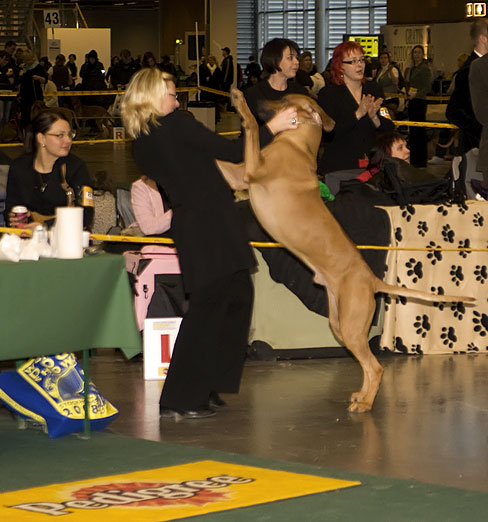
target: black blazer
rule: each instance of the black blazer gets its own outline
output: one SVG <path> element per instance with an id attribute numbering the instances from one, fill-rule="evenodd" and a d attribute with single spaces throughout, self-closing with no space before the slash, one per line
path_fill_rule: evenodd
<path id="1" fill-rule="evenodd" d="M 325 134 L 325 148 L 319 166 L 319 172 L 324 173 L 359 168 L 359 160 L 369 153 L 375 143 L 377 132 L 392 132 L 395 127 L 391 120 L 379 116 L 381 125 L 377 130 L 371 119 L 367 115 L 358 120 L 355 114 L 358 104 L 346 85 L 329 84 L 320 90 L 318 97 L 318 103 L 323 109 L 336 123 L 333 131 Z M 381 87 L 375 81 L 366 81 L 363 86 L 363 94 L 371 94 L 376 98 L 380 97 L 385 98 Z"/>
<path id="2" fill-rule="evenodd" d="M 243 140 L 231 141 L 212 132 L 195 120 L 180 111 L 176 111 L 158 120 L 159 125 L 150 125 L 150 135 L 142 135 L 134 141 L 133 152 L 136 163 L 143 172 L 164 188 L 170 200 L 173 209 L 172 232 L 179 258 L 185 290 L 189 292 L 210 284 L 220 278 L 255 265 L 255 260 L 249 245 L 244 225 L 237 211 L 231 190 L 216 166 L 215 159 L 239 163 L 243 158 Z M 262 145 L 271 141 L 272 137 L 266 126 L 260 132 Z"/>
<path id="3" fill-rule="evenodd" d="M 483 127 L 479 146 L 479 154 L 477 166 L 477 170 L 484 173 L 488 172 L 488 107 L 487 103 L 488 89 L 488 54 L 486 54 L 474 62 L 471 67 L 469 75 L 469 83 L 473 108 L 477 119 Z"/>
<path id="4" fill-rule="evenodd" d="M 473 51 L 466 61 L 456 74 L 454 81 L 454 89 L 452 93 L 446 109 L 446 116 L 449 122 L 456 125 L 460 128 L 459 149 L 459 154 L 463 154 L 474 148 L 478 148 L 479 145 L 482 127 L 476 118 L 472 107 L 469 82 L 469 76 L 471 65 L 474 61 L 478 59 L 478 55 Z"/>

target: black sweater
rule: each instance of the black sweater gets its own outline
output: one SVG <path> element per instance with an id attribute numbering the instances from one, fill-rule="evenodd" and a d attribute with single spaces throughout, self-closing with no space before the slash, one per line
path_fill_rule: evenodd
<path id="1" fill-rule="evenodd" d="M 375 144 L 377 132 L 392 132 L 395 127 L 391 120 L 379 116 L 381 125 L 377 130 L 368 114 L 358 121 L 355 113 L 358 108 L 358 104 L 346 85 L 329 84 L 322 88 L 318 96 L 318 103 L 323 109 L 336 123 L 333 131 L 325 134 L 325 147 L 319 166 L 319 172 L 323 174 L 336 171 L 360 168 L 359 161 L 367 155 Z M 371 94 L 376 98 L 385 96 L 382 89 L 376 82 L 366 81 L 363 86 L 363 94 Z"/>
<path id="2" fill-rule="evenodd" d="M 255 260 L 247 240 L 244 224 L 238 214 L 230 188 L 217 167 L 215 159 L 237 163 L 243 160 L 243 139 L 231 141 L 210 131 L 200 123 L 180 111 L 176 111 L 158 120 L 158 125 L 151 125 L 149 135 L 143 134 L 133 142 L 133 152 L 136 163 L 143 172 L 163 187 L 169 198 L 173 209 L 172 232 L 179 258 L 185 289 L 188 293 L 212 283 L 218 279 L 254 266 Z M 260 130 L 261 142 L 264 146 L 273 139 L 266 126 Z"/>
<path id="3" fill-rule="evenodd" d="M 288 81 L 288 86 L 286 90 L 280 91 L 273 89 L 267 80 L 262 80 L 252 87 L 245 90 L 244 93 L 248 106 L 255 117 L 260 126 L 267 122 L 272 117 L 273 113 L 266 111 L 266 101 L 277 101 L 289 94 L 299 94 L 308 95 L 308 93 L 304 86 L 301 85 L 295 81 Z"/>
<path id="4" fill-rule="evenodd" d="M 41 174 L 34 170 L 34 154 L 24 154 L 11 163 L 8 176 L 5 212 L 5 218 L 8 222 L 8 215 L 13 206 L 24 205 L 30 210 L 45 215 L 55 215 L 55 207 L 66 206 L 67 201 L 66 194 L 61 185 L 62 180 L 61 165 L 66 163 L 66 181 L 74 190 L 78 205 L 82 187 L 86 186 L 90 187 L 91 183 L 86 164 L 83 160 L 73 154 L 57 159 L 50 174 Z M 94 211 L 93 207 L 84 207 L 84 227 L 90 227 Z M 45 189 L 41 190 L 43 184 L 46 184 Z"/>

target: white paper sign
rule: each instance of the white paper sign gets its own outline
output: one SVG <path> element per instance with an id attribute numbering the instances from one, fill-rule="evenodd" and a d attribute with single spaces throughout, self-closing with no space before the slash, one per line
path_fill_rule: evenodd
<path id="1" fill-rule="evenodd" d="M 181 317 L 171 317 L 169 318 L 157 318 L 145 319 L 144 323 L 143 340 L 143 354 L 144 380 L 164 380 L 168 370 L 171 357 L 182 319 Z"/>

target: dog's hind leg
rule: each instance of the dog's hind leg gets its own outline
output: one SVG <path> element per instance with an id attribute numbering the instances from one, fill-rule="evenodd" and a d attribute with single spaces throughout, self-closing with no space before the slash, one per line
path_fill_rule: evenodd
<path id="1" fill-rule="evenodd" d="M 241 91 L 234 89 L 232 91 L 232 101 L 242 120 L 242 124 L 245 134 L 245 149 L 244 153 L 245 173 L 245 181 L 257 171 L 258 167 L 262 162 L 261 157 L 259 135 L 259 128 L 255 118 L 251 112 Z"/>
<path id="2" fill-rule="evenodd" d="M 330 290 L 327 290 L 328 304 L 329 320 L 329 324 L 332 331 L 337 339 L 340 343 L 344 344 L 343 338 L 340 327 L 337 304 L 335 297 Z"/>
<path id="3" fill-rule="evenodd" d="M 339 329 L 344 343 L 358 361 L 363 372 L 363 381 L 361 389 L 351 395 L 349 411 L 361 413 L 371 410 L 382 379 L 383 369 L 370 349 L 368 341 L 368 334 L 375 308 L 374 294 L 370 294 L 366 299 L 359 299 L 354 302 L 349 299 L 341 300 L 341 296 L 337 301 L 339 314 Z M 348 288 L 341 288 L 341 293 L 353 289 L 354 283 Z M 347 295 L 353 296 L 358 294 L 351 293 Z"/>

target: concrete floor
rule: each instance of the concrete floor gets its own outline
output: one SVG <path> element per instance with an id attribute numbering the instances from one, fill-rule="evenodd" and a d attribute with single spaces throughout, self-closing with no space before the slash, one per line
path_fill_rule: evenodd
<path id="1" fill-rule="evenodd" d="M 488 386 L 488 354 L 436 356 L 390 356 L 381 359 L 386 373 L 372 412 L 364 414 L 350 414 L 346 410 L 350 393 L 360 388 L 361 375 L 359 365 L 351 357 L 285 361 L 247 361 L 239 394 L 223 396 L 229 405 L 210 419 L 176 421 L 159 419 L 158 403 L 162 381 L 144 381 L 141 358 L 127 362 L 119 352 L 99 350 L 92 360 L 92 378 L 102 393 L 120 409 L 120 415 L 109 428 L 113 431 L 149 440 L 170 442 L 370 474 L 407 479 L 488 492 L 488 408 L 485 403 Z"/>
<path id="2" fill-rule="evenodd" d="M 141 358 L 127 362 L 118 351 L 100 349 L 92 360 L 92 378 L 104 395 L 120 409 L 120 415 L 109 428 L 130 436 L 171 442 L 385 476 L 410 479 L 488 492 L 488 409 L 486 402 L 488 383 L 488 354 L 440 356 L 390 356 L 381 361 L 386 371 L 373 411 L 366 414 L 349 414 L 346 410 L 349 395 L 360 387 L 361 374 L 357 362 L 349 357 L 322 359 L 266 362 L 247 361 L 239 396 L 225 396 L 229 406 L 213 418 L 196 421 L 160 421 L 157 407 L 162 382 L 143 380 Z M 115 184 L 127 186 L 141 174 L 132 161 L 130 144 L 75 145 L 72 151 L 86 160 L 90 173 L 106 169 Z M 10 147 L 1 149 L 13 159 L 22 153 L 22 149 Z"/>

